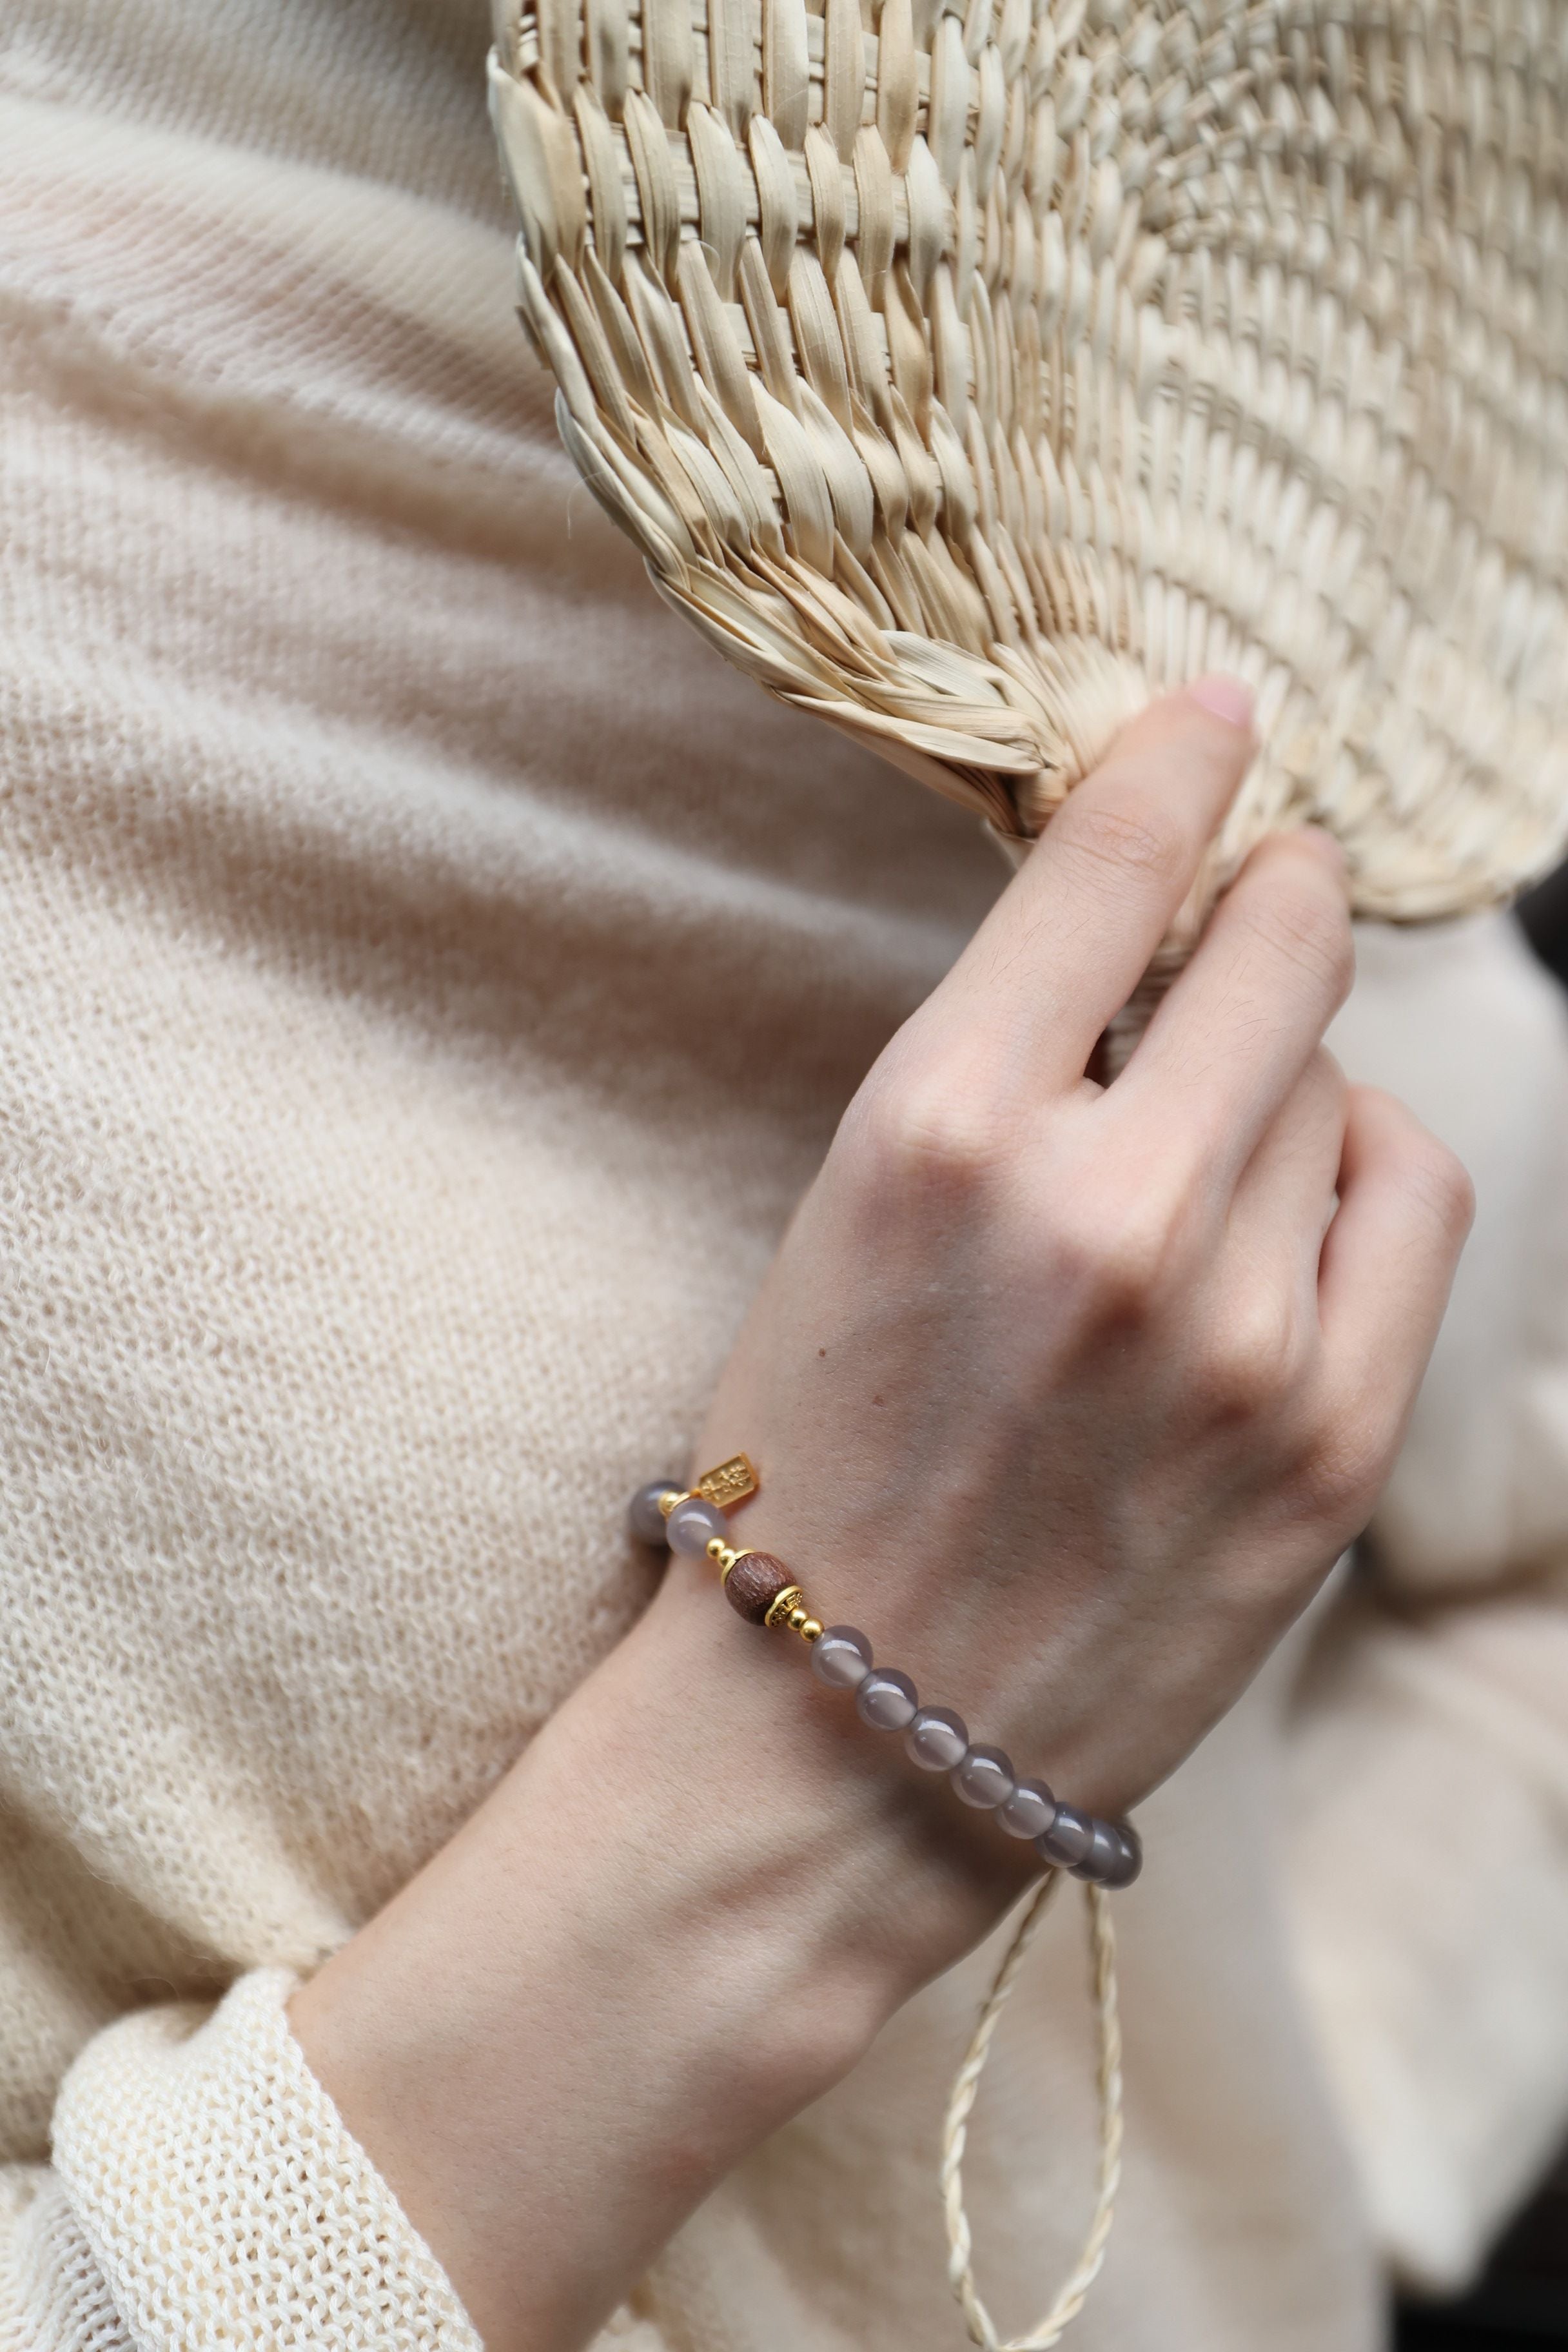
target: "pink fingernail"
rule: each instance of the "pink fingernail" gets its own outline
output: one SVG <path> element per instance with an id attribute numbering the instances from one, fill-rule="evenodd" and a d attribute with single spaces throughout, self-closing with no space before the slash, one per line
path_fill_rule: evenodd
<path id="1" fill-rule="evenodd" d="M 1226 722 L 1241 729 L 1251 729 L 1255 709 L 1255 698 L 1251 689 L 1240 679 L 1226 674 L 1216 673 L 1206 676 L 1189 685 L 1186 689 L 1190 698 L 1209 712 Z"/>

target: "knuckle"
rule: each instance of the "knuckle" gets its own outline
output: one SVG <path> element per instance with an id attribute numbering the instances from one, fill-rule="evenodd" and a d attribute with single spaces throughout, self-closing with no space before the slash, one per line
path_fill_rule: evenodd
<path id="1" fill-rule="evenodd" d="M 1154 883 L 1170 883 L 1181 875 L 1185 858 L 1182 832 L 1170 812 L 1150 794 L 1123 791 L 1117 798 L 1086 797 L 1081 803 L 1068 802 L 1071 823 L 1063 828 L 1064 846 L 1094 870 L 1124 880 L 1129 876 L 1141 876 Z"/>
<path id="2" fill-rule="evenodd" d="M 1310 1453 L 1306 1485 L 1316 1510 L 1351 1538 L 1368 1522 L 1391 1470 L 1401 1428 L 1369 1397 L 1341 1406 L 1321 1426 Z"/>
<path id="3" fill-rule="evenodd" d="M 1468 1234 L 1475 1214 L 1475 1190 L 1468 1171 L 1452 1150 L 1426 1130 L 1420 1130 L 1412 1139 L 1405 1158 L 1405 1182 L 1418 1208 L 1427 1213 L 1447 1238 L 1458 1244 Z"/>
<path id="4" fill-rule="evenodd" d="M 1002 1155 L 1002 1139 L 995 1117 L 961 1077 L 939 1066 L 904 1074 L 864 1093 L 857 1107 L 852 1139 L 879 1191 L 908 1189 L 966 1192 L 977 1188 L 996 1167 Z"/>
<path id="5" fill-rule="evenodd" d="M 1322 890 L 1306 888 L 1280 877 L 1270 890 L 1260 893 L 1251 917 L 1255 929 L 1266 950 L 1320 988 L 1337 1005 L 1348 995 L 1354 975 L 1353 941 L 1345 905 Z"/>
<path id="6" fill-rule="evenodd" d="M 1296 1391 L 1305 1355 L 1300 1318 L 1290 1300 L 1260 1294 L 1229 1307 L 1208 1366 L 1208 1380 L 1212 1401 L 1226 1415 L 1250 1415 L 1276 1410 Z"/>
<path id="7" fill-rule="evenodd" d="M 1090 1323 L 1122 1322 L 1143 1318 L 1167 1288 L 1181 1255 L 1183 1219 L 1176 1199 L 1147 1187 L 1127 1200 L 1099 1194 L 1076 1216 L 1058 1208 L 1053 1214 L 1052 1255 L 1067 1292 Z"/>

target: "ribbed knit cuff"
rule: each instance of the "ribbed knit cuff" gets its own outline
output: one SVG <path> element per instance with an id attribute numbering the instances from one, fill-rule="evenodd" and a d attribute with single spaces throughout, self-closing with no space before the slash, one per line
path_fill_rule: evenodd
<path id="1" fill-rule="evenodd" d="M 63 2084 L 54 2119 L 54 2163 L 73 2210 L 138 2352 L 190 2352 L 221 2344 L 226 2352 L 483 2352 L 479 2340 L 437 2263 L 308 2067 L 284 2013 L 295 1979 L 277 1969 L 244 1977 L 213 2012 L 173 2006 L 138 2013 L 100 2032 L 80 2054 Z"/>
<path id="2" fill-rule="evenodd" d="M 9 2169 L 0 2190 L 0 2352 L 137 2352 L 122 2317 L 115 2308 L 100 2265 L 73 2213 L 58 2176 L 43 2166 Z"/>

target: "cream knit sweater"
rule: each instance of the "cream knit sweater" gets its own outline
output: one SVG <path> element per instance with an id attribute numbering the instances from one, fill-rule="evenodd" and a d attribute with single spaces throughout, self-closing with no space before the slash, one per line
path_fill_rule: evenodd
<path id="1" fill-rule="evenodd" d="M 647 1599 L 649 1571 L 619 1532 L 624 1491 L 679 1455 L 782 1223 L 870 1056 L 942 971 L 1001 878 L 965 821 L 754 694 L 666 614 L 566 467 L 510 313 L 510 236 L 483 114 L 480 0 L 11 0 L 0 19 L 0 2347 L 6 2352 L 474 2346 L 449 2285 L 303 2064 L 282 2013 L 284 1993 L 443 1840 Z M 1471 1160 L 1482 1212 L 1447 1339 L 1381 1522 L 1380 1571 L 1295 1644 L 1144 1815 L 1151 1866 L 1121 1909 L 1130 2142 L 1111 2261 L 1074 2340 L 1091 2352 L 1365 2352 L 1380 2339 L 1380 2254 L 1434 2282 L 1461 2275 L 1568 2118 L 1568 1189 L 1562 1181 L 1568 1058 L 1556 1004 L 1499 923 L 1369 942 L 1342 1047 L 1359 1073 L 1392 1077 Z M 847 2084 L 745 2164 L 681 2233 L 609 2335 L 628 2352 L 942 2352 L 962 2340 L 944 2291 L 932 2180 L 942 2095 L 992 1958 L 983 1953 L 905 2011 Z M 1076 1920 L 1064 1910 L 1010 2012 L 969 2168 L 989 2294 L 1021 2321 L 1076 2239 L 1090 2174 L 1089 2031 Z"/>

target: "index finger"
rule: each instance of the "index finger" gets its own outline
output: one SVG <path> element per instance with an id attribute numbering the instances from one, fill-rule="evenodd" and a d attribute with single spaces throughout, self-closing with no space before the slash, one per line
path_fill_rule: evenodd
<path id="1" fill-rule="evenodd" d="M 963 1024 L 973 1050 L 995 1056 L 995 1080 L 1035 1097 L 1077 1085 L 1104 1029 L 1127 1002 L 1193 887 L 1212 838 L 1242 781 L 1255 750 L 1250 691 L 1238 680 L 1215 676 L 1155 702 L 1118 736 L 1100 765 L 1074 790 L 930 1002 L 924 1018 Z"/>

